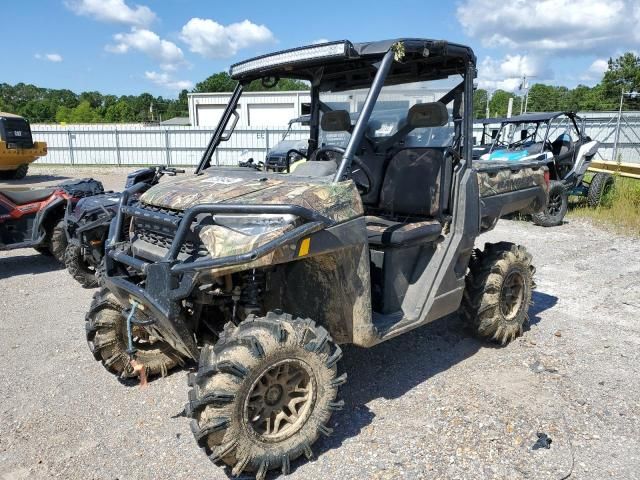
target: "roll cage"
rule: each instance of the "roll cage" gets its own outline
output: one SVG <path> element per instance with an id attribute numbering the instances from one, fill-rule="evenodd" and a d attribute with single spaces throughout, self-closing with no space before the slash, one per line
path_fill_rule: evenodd
<path id="1" fill-rule="evenodd" d="M 368 87 L 368 92 L 335 175 L 334 182 L 341 181 L 350 169 L 351 163 L 363 138 L 374 107 L 383 86 L 414 82 L 444 79 L 456 74 L 462 75 L 463 81 L 440 100 L 444 104 L 454 101 L 453 112 L 455 132 L 454 148 L 459 156 L 471 162 L 471 142 L 460 143 L 461 138 L 471 139 L 472 130 L 471 115 L 462 115 L 462 105 L 472 105 L 473 81 L 476 75 L 476 57 L 469 47 L 437 40 L 417 39 L 399 39 L 365 43 L 352 43 L 348 41 L 339 41 L 287 50 L 258 57 L 233 65 L 230 70 L 231 77 L 238 82 L 195 172 L 199 174 L 210 167 L 213 154 L 220 143 L 230 138 L 239 118 L 236 108 L 245 87 L 254 80 L 261 80 L 265 86 L 274 86 L 280 78 L 291 78 L 308 81 L 311 85 L 311 105 L 309 146 L 307 151 L 310 155 L 319 145 L 320 112 L 327 108 L 320 100 L 320 92 L 338 92 L 351 89 Z"/>
<path id="2" fill-rule="evenodd" d="M 514 116 L 507 118 L 499 118 L 485 119 L 481 122 L 483 125 L 483 137 L 484 139 L 486 125 L 500 123 L 500 128 L 498 133 L 492 140 L 490 152 L 494 151 L 497 146 L 506 146 L 509 148 L 517 148 L 523 144 L 528 140 L 535 139 L 541 127 L 546 126 L 542 140 L 543 145 L 547 145 L 552 128 L 553 121 L 563 116 L 567 117 L 568 122 L 573 126 L 579 141 L 585 138 L 585 133 L 584 119 L 573 112 L 537 112 Z M 513 141 L 513 135 L 515 132 L 515 125 L 534 124 L 535 128 L 534 132 L 516 141 Z M 503 135 L 503 131 L 513 124 L 513 126 L 509 135 Z M 508 138 L 506 145 L 499 145 L 504 143 L 500 138 Z"/>

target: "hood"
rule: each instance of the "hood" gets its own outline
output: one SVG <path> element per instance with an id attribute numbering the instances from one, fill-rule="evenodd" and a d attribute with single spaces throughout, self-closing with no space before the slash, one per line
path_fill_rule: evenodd
<path id="1" fill-rule="evenodd" d="M 289 150 L 294 149 L 305 152 L 309 143 L 305 140 L 283 140 L 277 144 L 268 152 L 267 157 L 274 155 L 285 155 Z"/>
<path id="2" fill-rule="evenodd" d="M 212 203 L 241 204 L 275 204 L 296 205 L 312 209 L 336 221 L 342 221 L 362 215 L 363 209 L 360 196 L 354 183 L 350 181 L 331 183 L 324 180 L 254 172 L 247 169 L 229 169 L 213 168 L 202 175 L 191 175 L 157 185 L 145 192 L 141 198 L 141 203 L 174 210 L 185 210 L 193 206 Z"/>

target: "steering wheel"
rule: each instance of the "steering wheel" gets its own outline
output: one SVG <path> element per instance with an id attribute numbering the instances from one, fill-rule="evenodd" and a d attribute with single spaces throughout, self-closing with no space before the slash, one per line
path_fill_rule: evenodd
<path id="1" fill-rule="evenodd" d="M 362 195 L 365 194 L 372 190 L 374 184 L 373 179 L 374 178 L 372 173 L 368 166 L 355 154 L 352 159 L 352 163 L 356 165 L 365 176 L 368 184 L 363 184 L 353 177 L 353 169 L 347 174 L 356 184 Z M 345 148 L 337 146 L 327 145 L 314 151 L 309 158 L 309 161 L 333 161 L 334 159 L 329 156 L 329 153 L 335 153 L 339 155 L 341 159 L 345 152 Z"/>

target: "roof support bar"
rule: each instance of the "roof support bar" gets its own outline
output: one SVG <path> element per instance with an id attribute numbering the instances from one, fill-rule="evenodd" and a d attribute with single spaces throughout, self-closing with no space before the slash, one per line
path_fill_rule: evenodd
<path id="1" fill-rule="evenodd" d="M 394 54 L 393 50 L 389 50 L 384 56 L 368 93 L 361 112 L 359 116 L 339 167 L 333 182 L 339 182 L 345 173 L 349 169 L 357 149 L 361 142 L 374 107 L 385 81 L 394 60 Z"/>

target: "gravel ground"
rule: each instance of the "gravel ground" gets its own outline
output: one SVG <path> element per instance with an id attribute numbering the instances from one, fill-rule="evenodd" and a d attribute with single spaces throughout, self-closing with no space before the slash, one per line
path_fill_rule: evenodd
<path id="1" fill-rule="evenodd" d="M 290 479 L 333 478 L 562 479 L 640 479 L 640 339 L 638 321 L 640 317 L 640 245 L 636 239 L 612 235 L 576 218 L 563 226 L 546 230 L 524 222 L 500 221 L 496 229 L 480 238 L 480 243 L 504 240 L 524 244 L 534 256 L 538 285 L 530 313 L 532 326 L 521 338 L 504 348 L 493 347 L 468 336 L 457 317 L 446 318 L 369 350 L 347 347 L 343 364 L 350 378 L 341 393 L 347 405 L 333 417 L 334 435 L 315 444 L 316 461 L 296 461 Z M 212 465 L 195 445 L 187 420 L 179 415 L 186 400 L 186 372 L 178 371 L 143 388 L 123 385 L 92 359 L 84 339 L 84 318 L 92 293 L 77 286 L 68 274 L 51 260 L 27 249 L 0 253 L 0 478 L 137 479 L 227 478 L 229 471 Z M 103 169 L 77 170 L 36 167 L 23 184 L 46 185 L 66 176 L 92 176 L 104 180 L 108 188 L 117 188 L 125 181 L 123 171 Z M 553 439 L 549 449 L 532 449 L 540 431 Z"/>

